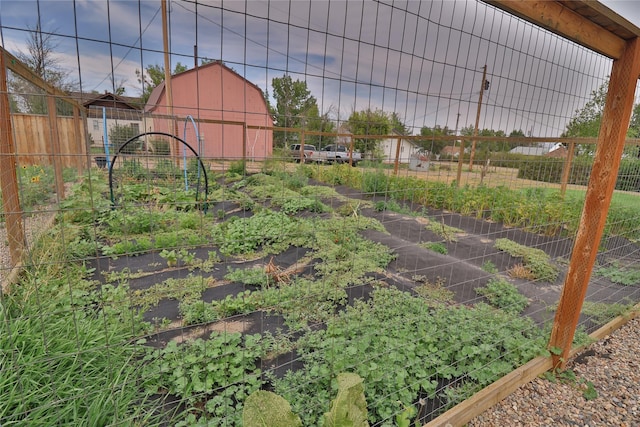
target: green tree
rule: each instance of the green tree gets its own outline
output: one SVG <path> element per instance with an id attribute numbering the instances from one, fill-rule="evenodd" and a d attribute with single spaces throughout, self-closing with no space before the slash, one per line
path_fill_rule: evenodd
<path id="1" fill-rule="evenodd" d="M 355 135 L 388 135 L 392 129 L 392 123 L 388 114 L 381 110 L 372 111 L 369 109 L 352 112 L 347 121 L 347 126 L 350 132 Z M 381 139 L 369 138 L 356 138 L 354 144 L 356 149 L 363 153 L 375 153 Z"/>
<path id="2" fill-rule="evenodd" d="M 307 117 L 306 130 L 330 133 L 336 133 L 336 127 L 334 121 L 330 119 L 328 112 L 321 115 L 319 114 L 317 106 L 311 108 Z M 305 143 L 314 145 L 318 148 L 335 142 L 335 137 L 331 136 L 315 135 L 309 135 L 305 137 Z"/>
<path id="3" fill-rule="evenodd" d="M 501 140 L 497 140 L 493 141 L 489 140 L 485 140 L 481 141 L 478 141 L 476 145 L 476 160 L 484 160 L 493 152 L 508 151 L 512 148 L 512 144 L 506 144 Z M 485 137 L 492 137 L 505 138 L 506 136 L 505 132 L 501 130 L 485 129 L 487 128 L 478 130 L 478 136 Z M 472 136 L 474 132 L 474 125 L 470 125 L 462 128 L 460 134 L 466 136 Z M 470 139 L 467 145 L 471 146 Z"/>
<path id="4" fill-rule="evenodd" d="M 320 117 L 316 99 L 311 93 L 305 81 L 293 80 L 288 74 L 272 80 L 273 97 L 275 101 L 275 106 L 270 105 L 271 112 L 275 126 L 287 128 L 306 128 L 309 121 L 314 121 Z M 273 133 L 275 142 L 281 146 L 286 145 L 289 140 L 297 141 L 299 137 L 298 132 L 277 131 Z"/>
<path id="5" fill-rule="evenodd" d="M 433 153 L 438 153 L 446 146 L 451 144 L 451 141 L 440 140 L 436 140 L 430 137 L 454 135 L 455 131 L 448 128 L 448 126 L 441 127 L 440 125 L 437 125 L 432 128 L 430 127 L 422 127 L 420 131 L 420 135 L 426 137 L 426 138 L 418 140 L 418 144 L 423 148 Z"/>
<path id="6" fill-rule="evenodd" d="M 629 128 L 628 136 L 632 138 L 640 138 L 640 104 L 636 104 L 634 107 L 632 116 Z"/>
<path id="7" fill-rule="evenodd" d="M 408 128 L 400 117 L 396 112 L 392 112 L 389 116 L 391 131 L 396 132 L 402 135 L 410 135 L 411 133 L 410 129 Z"/>
<path id="8" fill-rule="evenodd" d="M 145 72 L 141 72 L 138 68 L 135 72 L 138 82 L 143 85 L 141 100 L 144 104 L 147 102 L 153 90 L 156 87 L 164 81 L 165 77 L 165 71 L 164 66 L 156 64 L 146 66 Z M 187 71 L 187 66 L 178 62 L 175 67 L 172 75 Z"/>
<path id="9" fill-rule="evenodd" d="M 570 120 L 565 130 L 561 136 L 564 137 L 597 137 L 600 128 L 608 86 L 608 79 L 596 90 L 592 91 L 590 100 L 586 103 L 584 107 L 576 111 L 574 115 Z"/>
<path id="10" fill-rule="evenodd" d="M 514 129 L 509 135 L 509 137 L 525 137 L 525 133 L 520 129 L 516 130 Z"/>

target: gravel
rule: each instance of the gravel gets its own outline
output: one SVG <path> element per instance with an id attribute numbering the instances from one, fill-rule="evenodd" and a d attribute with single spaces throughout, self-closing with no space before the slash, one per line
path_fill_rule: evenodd
<path id="1" fill-rule="evenodd" d="M 529 383 L 522 386 L 498 404 L 468 423 L 468 427 L 489 426 L 567 426 L 594 427 L 599 426 L 634 427 L 640 426 L 640 318 L 636 318 L 603 339 L 593 344 L 569 361 L 566 368 L 575 374 L 575 379 L 549 381 L 540 377 Z M 585 391 L 589 391 L 592 386 L 598 397 L 590 400 L 584 397 Z"/>

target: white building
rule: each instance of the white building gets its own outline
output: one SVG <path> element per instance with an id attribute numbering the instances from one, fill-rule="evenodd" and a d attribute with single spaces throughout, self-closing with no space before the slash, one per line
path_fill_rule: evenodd
<path id="1" fill-rule="evenodd" d="M 412 155 L 417 153 L 422 149 L 418 145 L 409 140 L 403 139 L 401 134 L 396 134 L 400 139 L 396 137 L 391 137 L 380 141 L 379 147 L 383 155 L 382 161 L 386 163 L 395 163 L 398 141 L 400 141 L 399 163 L 409 163 Z"/>

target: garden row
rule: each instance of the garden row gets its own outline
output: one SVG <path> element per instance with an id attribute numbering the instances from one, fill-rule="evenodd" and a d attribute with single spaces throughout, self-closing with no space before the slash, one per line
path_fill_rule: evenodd
<path id="1" fill-rule="evenodd" d="M 240 425 L 245 398 L 259 389 L 270 389 L 285 397 L 305 425 L 321 425 L 337 391 L 335 379 L 341 372 L 355 372 L 363 381 L 371 425 L 407 425 L 408 419 L 425 420 L 545 351 L 547 331 L 520 314 L 529 302 L 489 263 L 484 268 L 490 280 L 477 290 L 477 299 L 463 304 L 435 277 L 412 275 L 406 288 L 387 278 L 398 253 L 366 236 L 387 231 L 374 212 L 396 211 L 406 218 L 421 217 L 429 241 L 417 249 L 440 256 L 459 230 L 445 227 L 428 215 L 426 207 L 450 210 L 547 234 L 570 233 L 579 214 L 578 201 L 568 203 L 545 191 L 455 187 L 338 166 L 314 168 L 302 165 L 293 174 L 271 166 L 259 174 L 229 173 L 211 177 L 207 201 L 196 202 L 196 189 L 184 190 L 179 174 L 144 173 L 140 167 L 116 178 L 116 207 L 111 204 L 106 178 L 94 170 L 62 205 L 56 228 L 44 236 L 32 253 L 35 262 L 11 293 L 1 297 L 2 316 L 0 394 L 10 397 L 0 407 L 0 424 L 9 425 L 24 423 L 47 424 L 169 423 L 177 425 Z M 495 248 L 521 260 L 522 265 L 536 280 L 554 282 L 560 271 L 543 251 L 532 251 L 506 239 L 498 239 Z M 350 184 L 363 198 L 348 197 L 325 185 L 310 185 L 310 177 L 333 185 Z M 616 231 L 638 231 L 616 224 Z"/>

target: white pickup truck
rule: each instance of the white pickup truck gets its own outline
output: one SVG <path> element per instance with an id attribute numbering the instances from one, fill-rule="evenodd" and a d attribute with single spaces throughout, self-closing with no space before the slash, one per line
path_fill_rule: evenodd
<path id="1" fill-rule="evenodd" d="M 351 154 L 352 166 L 356 166 L 362 159 L 361 154 L 356 151 L 350 152 L 349 147 L 342 145 L 332 144 L 324 147 L 320 150 L 312 153 L 309 160 L 313 162 L 332 163 L 349 163 Z"/>
<path id="2" fill-rule="evenodd" d="M 316 150 L 315 145 L 305 144 L 303 151 L 302 156 L 301 155 L 301 149 L 303 148 L 302 144 L 291 144 L 290 147 L 289 152 L 294 161 L 299 163 L 302 158 L 305 163 L 311 161 L 311 157 Z"/>

